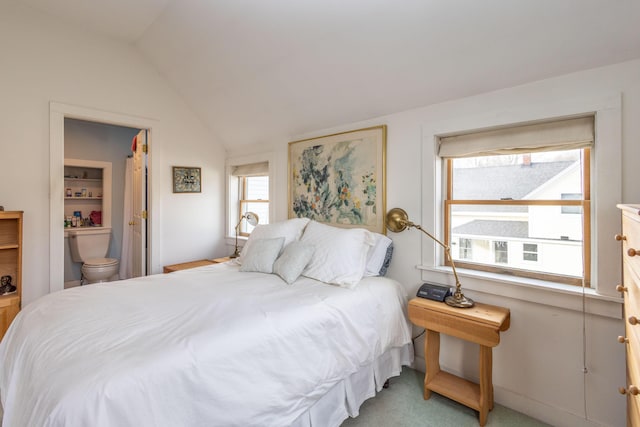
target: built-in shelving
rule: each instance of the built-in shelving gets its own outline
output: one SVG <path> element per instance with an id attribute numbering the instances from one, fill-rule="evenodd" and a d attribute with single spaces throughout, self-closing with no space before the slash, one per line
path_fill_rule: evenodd
<path id="1" fill-rule="evenodd" d="M 92 226 L 110 226 L 110 205 L 111 183 L 111 163 L 76 159 L 65 159 L 64 170 L 64 221 L 60 222 L 68 225 L 67 219 L 74 217 L 76 212 L 80 212 L 80 218 L 86 219 L 91 217 L 91 213 L 95 211 L 101 213 L 102 222 Z M 66 227 L 71 228 L 86 229 L 91 227 L 81 226 L 79 222 L 77 227 Z"/>

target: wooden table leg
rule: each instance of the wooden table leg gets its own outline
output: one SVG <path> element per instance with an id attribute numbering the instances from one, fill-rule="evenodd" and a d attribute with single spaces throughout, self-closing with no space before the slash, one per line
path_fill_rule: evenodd
<path id="1" fill-rule="evenodd" d="M 426 330 L 425 335 L 424 343 L 426 371 L 424 383 L 424 399 L 426 400 L 430 398 L 431 392 L 428 388 L 428 385 L 440 371 L 439 357 L 440 347 L 440 333 L 432 330 Z"/>
<path id="2" fill-rule="evenodd" d="M 493 408 L 493 397 L 492 374 L 492 348 L 487 346 L 480 345 L 480 358 L 479 365 L 480 371 L 480 400 L 479 404 L 480 408 L 479 413 L 479 422 L 480 426 L 484 426 L 486 424 L 488 412 Z"/>

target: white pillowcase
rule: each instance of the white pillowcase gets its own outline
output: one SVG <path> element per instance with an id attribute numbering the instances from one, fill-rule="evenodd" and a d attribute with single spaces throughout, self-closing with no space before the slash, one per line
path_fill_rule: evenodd
<path id="1" fill-rule="evenodd" d="M 305 226 L 311 221 L 307 218 L 294 218 L 287 220 L 269 224 L 257 225 L 252 231 L 237 260 L 239 264 L 244 264 L 244 258 L 251 247 L 254 241 L 261 239 L 283 237 L 284 239 L 283 247 L 285 247 L 292 242 L 300 239 L 305 228 Z"/>
<path id="2" fill-rule="evenodd" d="M 315 251 L 314 247 L 306 243 L 300 241 L 296 241 L 289 244 L 275 262 L 273 266 L 273 272 L 279 276 L 289 284 L 293 283 L 302 273 L 309 262 L 312 258 Z"/>
<path id="3" fill-rule="evenodd" d="M 279 238 L 265 239 L 258 239 L 254 241 L 251 247 L 245 255 L 244 261 L 240 267 L 240 272 L 258 272 L 271 274 L 273 271 L 273 266 L 275 261 L 279 255 L 284 242 L 284 237 L 277 237 Z"/>
<path id="4" fill-rule="evenodd" d="M 384 263 L 389 245 L 392 243 L 392 240 L 388 237 L 379 233 L 372 233 L 375 239 L 375 243 L 368 252 L 366 267 L 364 275 L 365 277 L 372 276 L 379 276 Z"/>
<path id="5" fill-rule="evenodd" d="M 367 254 L 374 242 L 373 234 L 365 229 L 357 228 L 348 229 L 335 227 L 311 221 L 307 226 L 300 241 L 315 246 L 314 256 L 302 274 L 307 277 L 345 287 L 352 288 L 362 279 L 364 273 Z"/>

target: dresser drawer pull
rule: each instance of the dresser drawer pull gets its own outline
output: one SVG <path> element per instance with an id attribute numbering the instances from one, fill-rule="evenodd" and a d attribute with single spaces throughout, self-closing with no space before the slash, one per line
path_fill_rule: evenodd
<path id="1" fill-rule="evenodd" d="M 629 250 L 628 248 L 627 254 L 631 257 L 633 257 L 637 255 L 640 255 L 640 250 L 635 250 L 637 249 L 630 248 Z"/>
<path id="2" fill-rule="evenodd" d="M 633 316 L 630 316 L 628 319 L 629 324 L 634 325 L 638 324 L 638 320 L 637 317 Z"/>
<path id="3" fill-rule="evenodd" d="M 629 343 L 629 339 L 623 336 L 618 336 L 617 341 L 622 344 Z"/>
<path id="4" fill-rule="evenodd" d="M 614 237 L 616 241 L 622 241 L 626 240 L 626 236 L 620 234 L 616 234 Z"/>
<path id="5" fill-rule="evenodd" d="M 628 394 L 636 396 L 637 395 L 640 393 L 640 389 L 636 386 L 634 385 L 630 385 L 628 388 L 628 389 L 621 387 L 619 389 L 620 394 Z"/>
<path id="6" fill-rule="evenodd" d="M 617 285 L 616 287 L 616 291 L 621 292 L 627 292 L 628 288 L 623 286 L 624 285 Z"/>

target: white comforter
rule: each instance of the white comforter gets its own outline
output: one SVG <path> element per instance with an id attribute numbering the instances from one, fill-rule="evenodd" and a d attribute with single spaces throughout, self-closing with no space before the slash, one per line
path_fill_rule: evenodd
<path id="1" fill-rule="evenodd" d="M 410 327 L 404 314 L 405 296 L 398 282 L 382 278 L 365 278 L 353 291 L 304 278 L 289 286 L 276 275 L 239 272 L 231 262 L 167 274 L 70 289 L 45 296 L 27 306 L 17 317 L 0 345 L 0 391 L 4 411 L 3 426 L 289 426 L 337 382 L 371 362 L 390 347 L 401 347 L 410 343 Z"/>

